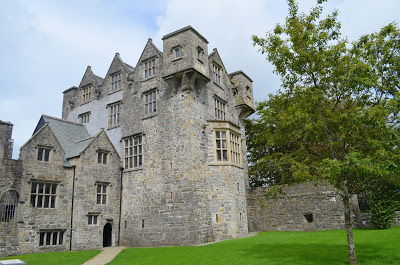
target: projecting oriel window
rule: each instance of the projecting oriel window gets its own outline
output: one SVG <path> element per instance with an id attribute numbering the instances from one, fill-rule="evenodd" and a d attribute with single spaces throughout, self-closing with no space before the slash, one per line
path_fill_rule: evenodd
<path id="1" fill-rule="evenodd" d="M 229 130 L 215 130 L 215 158 L 217 162 L 230 162 L 236 165 L 241 165 L 241 142 L 239 134 L 234 133 Z"/>

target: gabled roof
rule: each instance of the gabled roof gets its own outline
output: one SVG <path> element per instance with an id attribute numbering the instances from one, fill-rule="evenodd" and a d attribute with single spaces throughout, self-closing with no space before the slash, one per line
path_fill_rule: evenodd
<path id="1" fill-rule="evenodd" d="M 114 73 L 122 68 L 128 74 L 132 73 L 134 71 L 134 67 L 133 67 L 128 64 L 124 63 L 120 57 L 119 53 L 116 53 L 110 66 L 107 72 L 106 76 L 107 76 Z"/>
<path id="2" fill-rule="evenodd" d="M 42 115 L 34 132 L 34 134 L 42 128 L 46 123 L 50 127 L 65 153 L 65 159 L 74 157 L 79 156 L 81 152 L 85 149 L 87 145 L 91 142 L 92 138 L 84 126 L 80 124 L 68 121 L 45 115 Z"/>
<path id="3" fill-rule="evenodd" d="M 154 49 L 155 53 L 158 53 L 161 58 L 163 57 L 163 53 L 156 47 L 154 43 L 153 43 L 151 38 L 149 38 L 140 56 L 136 66 L 138 69 L 139 64 L 144 60 L 148 59 L 149 57 L 144 58 L 145 51 L 150 48 L 150 47 Z"/>
<path id="4" fill-rule="evenodd" d="M 227 74 L 228 74 L 227 70 L 224 65 L 221 57 L 216 47 L 215 49 L 214 47 L 213 52 L 211 52 L 208 56 L 210 62 L 211 57 L 215 57 L 220 60 L 220 61 L 222 65 L 220 65 L 222 68 L 223 66 L 223 68 Z"/>
<path id="5" fill-rule="evenodd" d="M 83 76 L 79 86 L 80 87 L 84 86 L 92 82 L 94 82 L 94 85 L 101 86 L 103 82 L 103 80 L 102 78 L 98 76 L 93 73 L 90 66 L 88 66 L 85 72 L 84 76 Z"/>

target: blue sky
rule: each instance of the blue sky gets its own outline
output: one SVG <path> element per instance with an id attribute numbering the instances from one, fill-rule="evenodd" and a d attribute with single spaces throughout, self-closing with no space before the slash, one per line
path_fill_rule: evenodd
<path id="1" fill-rule="evenodd" d="M 135 66 L 148 38 L 152 38 L 154 43 L 162 50 L 162 36 L 188 25 L 192 26 L 209 40 L 209 53 L 213 48 L 217 48 L 229 73 L 241 69 L 253 79 L 255 100 L 263 100 L 280 87 L 279 78 L 272 73 L 273 68 L 251 43 L 251 36 L 255 34 L 262 36 L 278 23 L 283 23 L 287 13 L 286 0 L 204 0 L 200 1 L 182 0 L 122 1 L 110 0 L 73 0 L 65 1 L 25 0 L 3 0 L 0 15 L 0 120 L 13 122 L 14 126 L 13 137 L 15 141 L 13 157 L 18 158 L 19 149 L 30 137 L 41 115 L 45 114 L 61 118 L 62 96 L 64 90 L 79 83 L 87 66 L 90 65 L 95 74 L 104 77 L 115 53 L 119 52 L 121 57 L 126 63 Z M 338 9 L 340 13 L 339 18 L 342 24 L 342 33 L 350 40 L 357 40 L 361 35 L 374 32 L 391 22 L 400 22 L 400 0 L 330 0 L 324 4 L 326 14 Z M 300 10 L 306 11 L 316 4 L 316 0 L 300 0 Z"/>

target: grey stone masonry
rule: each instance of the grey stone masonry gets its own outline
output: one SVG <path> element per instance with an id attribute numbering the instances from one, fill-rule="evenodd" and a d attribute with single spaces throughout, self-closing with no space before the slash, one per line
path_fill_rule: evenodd
<path id="1" fill-rule="evenodd" d="M 248 196 L 248 207 L 249 231 L 306 231 L 336 229 L 344 229 L 344 222 L 343 203 L 341 198 L 334 187 L 324 182 L 318 184 L 311 182 L 290 186 L 283 186 L 284 195 L 278 195 L 278 199 L 272 198 L 267 198 L 266 194 L 270 188 L 266 188 L 260 187 L 251 189 Z M 351 199 L 353 212 L 352 217 L 355 225 L 356 216 L 359 212 L 357 198 L 356 196 Z"/>
<path id="2" fill-rule="evenodd" d="M 163 51 L 159 50 L 149 38 L 134 68 L 129 65 L 116 53 L 104 78 L 95 75 L 89 65 L 86 70 L 79 85 L 66 89 L 63 94 L 62 119 L 42 115 L 32 137 L 22 146 L 19 160 L 0 158 L 1 204 L 5 217 L 0 223 L 0 256 L 37 252 L 93 249 L 105 246 L 155 246 L 194 245 L 248 235 L 247 201 L 248 185 L 244 121 L 254 110 L 252 80 L 240 70 L 229 75 L 217 50 L 208 51 L 208 41 L 189 25 L 163 37 Z M 1 142 L 12 137 L 7 130 L 10 125 L 1 123 Z M 3 157 L 9 157 L 8 151 L 3 151 Z"/>
<path id="3" fill-rule="evenodd" d="M 13 124 L 9 122 L 5 122 L 0 120 L 0 159 L 3 158 L 9 158 L 9 160 L 12 156 L 13 146 L 13 141 L 11 138 L 12 136 Z"/>

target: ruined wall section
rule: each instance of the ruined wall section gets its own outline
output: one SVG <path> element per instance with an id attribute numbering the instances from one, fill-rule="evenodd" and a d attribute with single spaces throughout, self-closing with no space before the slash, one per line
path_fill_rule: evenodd
<path id="1" fill-rule="evenodd" d="M 344 224 L 343 203 L 341 198 L 333 187 L 326 183 L 321 183 L 316 186 L 313 182 L 290 186 L 284 186 L 283 190 L 286 195 L 279 195 L 277 200 L 273 199 L 268 199 L 264 196 L 269 189 L 260 187 L 251 189 L 248 198 L 248 209 L 249 231 L 307 231 L 333 229 L 344 229 Z M 353 213 L 357 213 L 358 207 L 356 198 L 352 198 Z"/>

